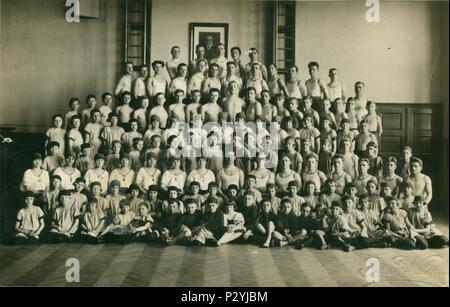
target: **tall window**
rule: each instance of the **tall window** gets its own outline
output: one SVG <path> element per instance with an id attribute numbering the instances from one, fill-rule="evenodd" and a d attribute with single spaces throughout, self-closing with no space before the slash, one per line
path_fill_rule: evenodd
<path id="1" fill-rule="evenodd" d="M 280 73 L 286 73 L 287 69 L 295 63 L 295 1 L 281 1 L 277 0 L 274 7 L 274 63 L 276 63 Z"/>
<path id="2" fill-rule="evenodd" d="M 148 64 L 150 57 L 150 38 L 151 0 L 125 0 L 125 61 L 133 62 L 136 65 Z"/>

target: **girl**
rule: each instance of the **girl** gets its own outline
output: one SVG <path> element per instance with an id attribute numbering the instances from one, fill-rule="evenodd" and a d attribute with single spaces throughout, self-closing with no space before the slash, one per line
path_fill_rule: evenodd
<path id="1" fill-rule="evenodd" d="M 147 85 L 147 89 L 150 96 L 152 98 L 158 93 L 163 93 L 164 95 L 166 94 L 168 89 L 168 85 L 169 85 L 166 79 L 162 76 L 163 69 L 165 65 L 163 61 L 157 60 L 152 63 L 152 69 L 154 70 L 154 74 L 152 77 L 148 78 Z"/>
<path id="2" fill-rule="evenodd" d="M 145 194 L 147 194 L 149 186 L 154 185 L 159 185 L 159 180 L 161 176 L 161 171 L 156 167 L 157 161 L 157 154 L 153 152 L 148 152 L 146 155 L 145 163 L 143 167 L 139 169 L 136 178 L 136 183 L 139 187 L 140 191 Z"/>
<path id="3" fill-rule="evenodd" d="M 125 196 L 120 194 L 120 181 L 118 180 L 112 180 L 109 185 L 110 189 L 110 193 L 105 197 L 107 201 L 107 205 L 106 208 L 102 208 L 107 217 L 106 221 L 107 225 L 113 222 L 114 217 L 119 213 L 121 204 L 126 198 Z"/>
<path id="4" fill-rule="evenodd" d="M 135 173 L 130 167 L 130 162 L 128 154 L 122 154 L 120 158 L 120 167 L 115 169 L 111 171 L 109 179 L 109 182 L 110 186 L 113 181 L 118 181 L 120 184 L 120 189 L 122 194 L 125 194 L 130 185 L 135 181 Z"/>
<path id="5" fill-rule="evenodd" d="M 79 157 L 81 153 L 81 146 L 83 143 L 83 138 L 81 132 L 80 133 L 81 118 L 79 115 L 75 115 L 70 118 L 70 124 L 69 128 L 70 130 L 68 131 L 66 141 L 67 139 L 67 153 L 73 154 L 77 157 Z"/>
<path id="6" fill-rule="evenodd" d="M 177 188 L 182 191 L 183 191 L 185 184 L 187 176 L 185 172 L 180 169 L 181 163 L 180 157 L 172 156 L 169 161 L 170 165 L 170 169 L 164 172 L 161 178 L 160 187 L 165 191 L 167 191 L 168 187 L 173 186 Z"/>
<path id="7" fill-rule="evenodd" d="M 197 169 L 192 170 L 189 174 L 186 181 L 186 185 L 190 185 L 192 181 L 193 182 L 198 182 L 200 185 L 200 193 L 205 194 L 207 193 L 209 183 L 211 182 L 215 182 L 216 179 L 214 173 L 210 170 L 206 168 L 207 162 L 207 158 L 205 157 L 198 157 L 196 158 L 197 162 Z"/>
<path id="8" fill-rule="evenodd" d="M 127 244 L 131 243 L 134 236 L 135 230 L 130 224 L 136 215 L 131 211 L 128 203 L 124 202 L 120 207 L 120 213 L 116 214 L 113 219 L 112 223 L 103 231 L 100 237 L 104 237 L 106 242 L 113 243 L 118 243 Z"/>
<path id="9" fill-rule="evenodd" d="M 90 186 L 92 182 L 99 182 L 101 186 L 101 192 L 104 196 L 107 192 L 109 180 L 109 172 L 104 169 L 105 161 L 105 156 L 102 154 L 96 154 L 94 158 L 94 168 L 92 169 L 87 170 L 84 176 L 84 178 L 86 181 L 86 186 Z"/>
<path id="10" fill-rule="evenodd" d="M 99 207 L 98 200 L 94 198 L 89 204 L 87 211 L 84 215 L 81 222 L 81 240 L 86 243 L 94 244 L 99 243 L 99 236 L 103 231 L 105 227 L 105 215 L 103 211 Z"/>
<path id="11" fill-rule="evenodd" d="M 46 135 L 46 141 L 44 146 L 47 148 L 48 143 L 52 141 L 54 141 L 58 142 L 60 146 L 59 147 L 58 153 L 62 155 L 64 155 L 65 151 L 65 140 L 66 130 L 62 128 L 63 126 L 63 118 L 61 115 L 57 114 L 52 116 L 53 127 L 47 130 Z"/>
<path id="12" fill-rule="evenodd" d="M 70 129 L 70 125 L 71 123 L 70 119 L 74 116 L 79 116 L 81 120 L 81 115 L 79 111 L 80 106 L 80 102 L 78 98 L 74 97 L 71 97 L 69 101 L 69 105 L 70 111 L 67 112 L 64 117 L 64 121 L 66 124 L 66 129 Z"/>
<path id="13" fill-rule="evenodd" d="M 76 168 L 74 166 L 75 160 L 76 162 L 76 158 L 74 155 L 70 154 L 65 156 L 65 164 L 63 167 L 59 167 L 54 171 L 54 175 L 56 175 L 60 176 L 61 180 L 61 189 L 66 190 L 72 190 L 74 189 L 74 185 L 73 185 L 76 179 L 81 176 L 81 175 L 80 171 Z"/>
<path id="14" fill-rule="evenodd" d="M 101 133 L 100 137 L 102 142 L 103 148 L 104 151 L 109 154 L 112 150 L 112 145 L 114 141 L 121 141 L 123 135 L 124 135 L 125 131 L 123 128 L 118 126 L 119 115 L 115 112 L 111 112 L 108 116 L 108 121 L 110 124 L 110 126 L 104 128 Z"/>

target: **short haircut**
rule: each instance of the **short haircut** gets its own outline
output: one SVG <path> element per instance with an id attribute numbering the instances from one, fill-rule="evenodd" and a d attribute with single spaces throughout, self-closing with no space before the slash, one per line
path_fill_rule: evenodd
<path id="1" fill-rule="evenodd" d="M 86 99 L 86 103 L 89 102 L 90 99 L 96 99 L 96 96 L 92 94 L 88 94 L 90 95 L 87 95 Z"/>
<path id="2" fill-rule="evenodd" d="M 308 68 L 311 69 L 312 67 L 316 67 L 319 68 L 320 66 L 318 62 L 312 61 L 310 63 L 309 61 Z"/>
<path id="3" fill-rule="evenodd" d="M 114 96 L 110 93 L 108 92 L 104 92 L 106 93 L 103 93 L 101 97 L 102 101 L 104 101 L 105 100 L 107 96 L 112 96 L 110 97 Z"/>
<path id="4" fill-rule="evenodd" d="M 75 97 L 71 97 L 73 98 L 70 98 L 69 103 L 69 107 L 71 107 L 75 101 L 76 101 L 80 102 L 79 98 Z"/>
<path id="5" fill-rule="evenodd" d="M 220 90 L 217 88 L 211 88 L 209 92 L 209 96 L 210 95 L 214 92 L 215 92 L 219 93 L 220 96 Z"/>
<path id="6" fill-rule="evenodd" d="M 179 72 L 180 71 L 182 67 L 187 67 L 187 64 L 183 63 L 180 63 L 177 67 L 177 71 Z"/>
<path id="7" fill-rule="evenodd" d="M 91 118 L 95 113 L 101 113 L 99 109 L 95 108 L 96 109 L 92 109 L 90 113 Z"/>
<path id="8" fill-rule="evenodd" d="M 236 63 L 232 61 L 228 61 L 226 65 L 229 66 L 229 65 L 236 66 Z"/>
<path id="9" fill-rule="evenodd" d="M 387 161 L 388 163 L 391 162 L 395 163 L 396 166 L 398 162 L 396 158 L 397 157 L 391 156 L 389 157 L 388 157 Z"/>
<path id="10" fill-rule="evenodd" d="M 176 89 L 174 93 L 174 95 L 176 95 L 181 92 L 181 94 L 182 92 L 184 96 L 184 93 L 185 95 L 184 90 L 180 89 Z"/>
<path id="11" fill-rule="evenodd" d="M 329 70 L 329 74 L 330 74 L 334 71 L 340 71 L 336 68 L 330 68 Z"/>
<path id="12" fill-rule="evenodd" d="M 406 145 L 403 147 L 403 151 L 405 150 L 409 150 L 412 154 L 412 148 L 410 146 Z"/>
<path id="13" fill-rule="evenodd" d="M 213 67 L 217 67 L 215 68 L 220 69 L 219 65 L 216 63 L 211 63 L 209 66 L 210 71 Z"/>
<path id="14" fill-rule="evenodd" d="M 171 48 L 171 52 L 173 52 L 176 48 L 181 49 L 179 46 L 176 45 Z"/>
<path id="15" fill-rule="evenodd" d="M 234 46 L 236 47 L 232 47 L 231 49 L 231 53 L 233 50 L 237 50 L 240 56 L 242 53 L 242 52 L 240 48 L 241 47 Z"/>
<path id="16" fill-rule="evenodd" d="M 153 61 L 151 65 L 154 71 L 156 67 L 156 65 L 161 65 L 163 68 L 165 65 L 165 63 L 163 61 L 159 60 L 154 60 L 156 61 Z"/>
<path id="17" fill-rule="evenodd" d="M 423 162 L 420 158 L 416 157 L 412 157 L 410 160 L 410 164 L 415 163 L 413 162 L 418 163 L 419 163 L 420 166 L 423 167 Z"/>
<path id="18" fill-rule="evenodd" d="M 248 50 L 250 51 L 256 51 L 259 55 L 259 52 L 257 48 L 253 47 Z"/>
<path id="19" fill-rule="evenodd" d="M 63 116 L 59 114 L 56 114 L 52 116 L 52 120 L 54 120 L 58 117 L 62 119 L 63 119 Z"/>

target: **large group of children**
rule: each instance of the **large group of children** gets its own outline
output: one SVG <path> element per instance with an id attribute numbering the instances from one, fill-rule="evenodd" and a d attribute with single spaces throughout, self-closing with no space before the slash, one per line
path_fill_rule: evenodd
<path id="1" fill-rule="evenodd" d="M 391 156 L 384 160 L 378 155 L 382 131 L 381 120 L 376 111 L 376 103 L 365 98 L 365 83 L 355 82 L 355 95 L 347 97 L 346 87 L 339 81 L 339 70 L 330 68 L 328 84 L 320 78 L 319 63 L 311 62 L 308 66 L 310 78 L 303 83 L 299 78 L 299 67 L 287 68 L 285 77 L 278 74 L 276 65 L 265 66 L 258 60 L 258 49 L 248 50 L 249 64 L 242 64 L 240 47 L 230 48 L 231 60 L 227 59 L 225 45 L 217 44 L 215 55 L 206 58 L 205 46 L 196 46 L 197 58 L 188 65 L 180 62 L 180 48 L 176 46 L 171 49 L 172 58 L 167 62 L 157 60 L 152 63 L 153 75 L 149 77 L 149 68 L 145 65 L 135 68 L 132 63 L 125 63 L 125 73 L 120 79 L 113 93 L 103 93 L 100 106 L 94 94 L 86 98 L 87 108 L 80 112 L 80 100 L 72 97 L 69 102 L 70 111 L 63 115 L 53 115 L 53 127 L 47 131 L 44 154 L 36 153 L 32 158 L 32 167 L 25 171 L 21 185 L 25 205 L 18 212 L 13 239 L 18 243 L 65 242 L 109 243 L 152 242 L 166 245 L 179 244 L 219 246 L 229 242 L 245 242 L 265 247 L 292 245 L 299 249 L 309 246 L 321 249 L 335 246 L 348 251 L 367 247 L 436 248 L 448 245 L 448 239 L 435 226 L 428 208 L 432 199 L 431 179 L 422 173 L 423 161 L 413 155 L 413 149 L 405 145 L 400 157 Z M 216 129 L 205 131 L 202 125 L 216 122 Z M 186 123 L 189 139 L 185 138 L 180 123 Z M 275 125 L 276 136 L 268 132 L 269 125 Z M 256 129 L 247 128 L 246 123 L 256 123 Z M 239 154 L 230 148 L 238 147 L 242 149 Z"/>

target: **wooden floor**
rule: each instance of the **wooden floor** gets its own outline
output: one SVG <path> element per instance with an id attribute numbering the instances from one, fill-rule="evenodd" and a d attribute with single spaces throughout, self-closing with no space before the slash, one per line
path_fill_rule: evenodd
<path id="1" fill-rule="evenodd" d="M 338 250 L 319 251 L 311 249 L 299 251 L 289 247 L 285 248 L 263 249 L 254 246 L 238 245 L 224 245 L 219 248 L 209 247 L 186 247 L 182 246 L 164 247 L 137 243 L 129 245 L 101 245 L 95 246 L 80 244 L 46 245 L 34 246 L 0 246 L 0 286 L 182 286 L 247 286 L 251 287 L 264 286 L 443 286 L 449 286 L 448 268 L 449 258 L 448 249 L 417 251 L 402 251 L 394 249 L 370 249 L 348 253 Z M 366 260 L 373 257 L 380 259 L 381 283 L 371 284 L 365 280 Z M 66 260 L 72 256 L 80 261 L 80 284 L 70 284 L 65 281 Z"/>
<path id="2" fill-rule="evenodd" d="M 449 286 L 449 248 L 406 251 L 395 249 L 369 249 L 348 253 L 335 249 L 320 251 L 312 249 L 296 250 L 290 247 L 263 249 L 250 245 L 229 244 L 218 247 L 190 247 L 180 246 L 162 247 L 155 245 L 136 243 L 129 245 L 112 244 L 96 245 L 74 244 L 23 246 L 0 246 L 0 286 L 175 286 L 185 287 L 208 286 L 242 286 L 249 287 L 268 286 L 272 287 L 293 286 Z M 368 283 L 365 278 L 366 262 L 369 258 L 377 258 L 380 263 L 380 283 Z M 65 277 L 67 269 L 66 262 L 68 258 L 77 258 L 80 264 L 80 283 L 67 283 Z M 438 228 L 448 235 L 448 223 L 438 223 Z"/>

